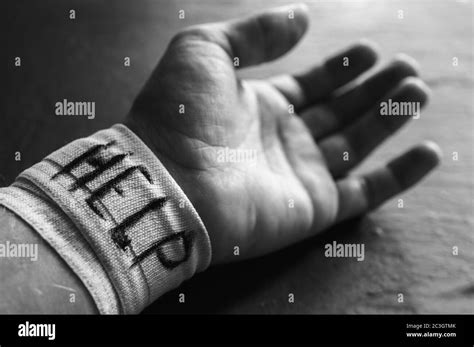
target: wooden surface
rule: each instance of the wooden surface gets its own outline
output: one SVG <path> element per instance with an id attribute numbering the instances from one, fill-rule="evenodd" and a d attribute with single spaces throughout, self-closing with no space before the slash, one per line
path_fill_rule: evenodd
<path id="1" fill-rule="evenodd" d="M 410 54 L 420 62 L 422 75 L 433 90 L 432 101 L 421 117 L 387 142 L 365 163 L 361 170 L 378 165 L 422 139 L 432 139 L 440 144 L 445 154 L 441 167 L 414 190 L 403 195 L 405 208 L 399 210 L 395 198 L 367 217 L 341 226 L 320 237 L 264 258 L 210 270 L 193 278 L 176 291 L 170 292 L 147 309 L 145 313 L 166 312 L 280 313 L 474 313 L 473 172 L 473 3 L 468 1 L 405 1 L 310 1 L 312 25 L 305 39 L 293 53 L 274 63 L 248 71 L 243 75 L 266 76 L 279 71 L 294 71 L 317 62 L 327 55 L 363 37 L 379 42 L 383 61 L 400 51 Z M 121 120 L 158 60 L 171 36 L 182 27 L 190 24 L 227 19 L 281 3 L 273 1 L 140 1 L 45 0 L 39 1 L 2 1 L 2 13 L 7 30 L 3 32 L 7 62 L 6 87 L 2 94 L 0 145 L 0 173 L 4 184 L 9 184 L 20 171 L 30 166 L 55 149 L 78 137 L 87 135 Z M 96 119 L 54 116 L 54 103 L 65 98 L 76 101 L 96 101 Z M 366 244 L 365 261 L 324 258 L 324 244 L 334 241 Z M 12 67 L 15 55 L 22 58 L 22 68 Z M 77 14 L 75 22 L 68 19 L 68 9 L 75 9 Z M 186 293 L 186 304 L 178 304 L 179 292 Z M 186 20 L 178 20 L 178 9 L 186 10 Z M 125 55 L 131 58 L 131 68 L 122 66 Z M 397 303 L 397 293 L 404 293 L 405 303 Z M 295 304 L 288 303 L 288 293 L 295 294 Z M 459 246 L 459 256 L 452 255 L 452 246 Z M 459 66 L 453 68 L 452 57 L 459 57 Z M 14 161 L 15 151 L 21 151 L 21 161 Z M 459 161 L 451 160 L 454 151 L 459 152 Z M 397 19 L 399 9 L 404 10 L 404 19 Z"/>

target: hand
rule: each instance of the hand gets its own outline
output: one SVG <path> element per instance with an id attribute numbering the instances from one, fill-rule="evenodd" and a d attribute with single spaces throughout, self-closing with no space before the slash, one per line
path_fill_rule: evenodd
<path id="1" fill-rule="evenodd" d="M 360 43 L 329 59 L 323 64 L 296 75 L 282 75 L 266 80 L 242 80 L 236 75 L 235 56 L 239 59 L 240 68 L 271 61 L 291 49 L 301 38 L 308 26 L 307 8 L 302 5 L 279 8 L 242 20 L 191 27 L 176 35 L 128 115 L 126 123 L 155 153 L 189 198 L 201 217 L 210 235 L 214 264 L 262 255 L 281 248 L 320 232 L 343 220 L 365 213 L 417 182 L 439 163 L 440 151 L 435 144 L 426 141 L 377 170 L 361 176 L 348 176 L 349 171 L 357 165 L 376 147 L 412 117 L 380 115 L 380 102 L 384 100 L 419 102 L 424 105 L 428 96 L 428 87 L 417 76 L 415 65 L 409 57 L 399 58 L 363 82 L 353 85 L 341 92 L 340 88 L 351 82 L 375 63 L 377 54 L 369 43 Z M 234 246 L 239 246 L 240 257 L 233 256 Z M 344 57 L 349 58 L 349 66 L 344 66 Z M 294 11 L 294 18 L 289 18 L 290 9 Z M 290 114 L 292 104 L 296 114 Z"/>

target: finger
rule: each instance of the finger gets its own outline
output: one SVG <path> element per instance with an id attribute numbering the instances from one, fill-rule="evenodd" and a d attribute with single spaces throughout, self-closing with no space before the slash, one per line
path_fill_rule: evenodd
<path id="1" fill-rule="evenodd" d="M 363 41 L 331 57 L 322 64 L 302 73 L 297 74 L 293 76 L 288 75 L 278 76 L 269 81 L 295 106 L 295 108 L 298 112 L 304 108 L 317 102 L 329 98 L 335 90 L 345 85 L 374 65 L 377 59 L 377 54 L 374 44 L 368 41 Z"/>
<path id="2" fill-rule="evenodd" d="M 198 40 L 210 42 L 217 44 L 225 51 L 236 67 L 247 67 L 276 59 L 291 49 L 301 38 L 306 31 L 309 23 L 308 10 L 305 4 L 296 4 L 276 8 L 245 18 L 231 21 L 199 25 L 187 28 L 174 38 L 173 43 L 183 40 Z"/>
<path id="3" fill-rule="evenodd" d="M 430 92 L 428 88 L 420 79 L 409 77 L 404 80 L 396 90 L 387 97 L 378 105 L 374 106 L 372 110 L 339 133 L 324 138 L 319 144 L 322 152 L 326 159 L 330 171 L 334 177 L 339 177 L 357 165 L 374 149 L 409 120 L 414 117 L 419 117 L 416 114 L 427 101 Z M 382 104 L 388 107 L 384 110 L 391 115 L 382 114 Z M 396 108 L 397 106 L 399 115 L 396 115 Z"/>
<path id="4" fill-rule="evenodd" d="M 301 38 L 306 31 L 309 23 L 308 9 L 305 4 L 296 4 L 294 5 L 279 7 L 245 19 L 232 22 L 224 26 L 224 31 L 227 35 L 230 47 L 232 51 L 232 56 L 239 57 L 241 67 L 255 65 L 273 60 L 279 57 L 291 49 Z"/>
<path id="5" fill-rule="evenodd" d="M 386 166 L 359 177 L 351 176 L 343 179 L 337 182 L 338 193 L 339 197 L 339 206 L 336 223 L 352 218 L 376 208 L 387 200 L 416 184 L 440 162 L 441 154 L 441 149 L 434 143 L 428 141 L 415 147 L 389 162 Z"/>
<path id="6" fill-rule="evenodd" d="M 329 103 L 316 105 L 305 109 L 300 115 L 316 140 L 320 139 L 343 128 L 368 111 L 384 96 L 396 87 L 404 78 L 418 75 L 418 65 L 414 59 L 404 55 L 400 55 L 393 62 L 381 70 L 358 85 L 344 93 L 332 99 Z"/>

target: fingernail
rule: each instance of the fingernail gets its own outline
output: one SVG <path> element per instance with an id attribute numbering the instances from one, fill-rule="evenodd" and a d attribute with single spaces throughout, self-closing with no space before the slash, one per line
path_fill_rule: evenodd
<path id="1" fill-rule="evenodd" d="M 410 77 L 406 77 L 403 81 L 403 84 L 410 84 L 415 85 L 420 89 L 426 94 L 427 99 L 431 98 L 432 94 L 432 92 L 428 85 L 421 79 L 417 77 L 409 76 Z"/>
<path id="2" fill-rule="evenodd" d="M 395 57 L 396 61 L 403 61 L 414 68 L 417 73 L 417 75 L 420 71 L 420 65 L 417 60 L 410 56 L 404 53 L 398 53 Z"/>
<path id="3" fill-rule="evenodd" d="M 443 154 L 442 150 L 438 144 L 430 140 L 426 140 L 422 142 L 422 146 L 426 148 L 429 153 L 431 157 L 433 162 L 433 166 L 434 166 L 438 165 L 441 160 L 443 156 Z"/>

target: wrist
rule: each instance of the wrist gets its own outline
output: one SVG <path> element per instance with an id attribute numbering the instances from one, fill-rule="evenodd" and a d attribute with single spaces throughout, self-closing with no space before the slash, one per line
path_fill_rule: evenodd
<path id="1" fill-rule="evenodd" d="M 184 193 L 150 149 L 125 125 L 116 125 L 109 129 L 98 132 L 87 138 L 77 140 L 54 152 L 42 161 L 21 174 L 11 189 L 5 192 L 4 203 L 11 206 L 31 224 L 61 255 L 88 287 L 102 313 L 137 313 L 157 297 L 175 287 L 198 271 L 202 271 L 209 265 L 211 252 L 208 235 L 198 215 Z M 21 210 L 22 202 L 11 193 L 15 190 L 34 191 L 40 199 L 54 202 L 51 213 L 59 210 L 64 217 L 72 221 L 75 228 L 58 227 L 56 219 L 43 218 L 46 214 L 36 210 L 41 201 L 31 205 L 32 209 L 28 214 Z M 104 280 L 99 283 L 110 283 L 109 289 L 92 282 L 102 273 Z M 94 263 L 96 271 L 92 274 L 90 270 Z"/>
<path id="2" fill-rule="evenodd" d="M 143 115 L 135 113 L 132 110 L 123 123 L 137 136 L 142 140 L 159 160 L 187 197 L 198 214 L 207 230 L 212 246 L 212 251 L 211 264 L 222 263 L 219 248 L 214 246 L 220 244 L 216 237 L 216 230 L 223 230 L 224 226 L 219 225 L 219 219 L 220 211 L 221 205 L 215 199 L 220 194 L 214 194 L 213 190 L 212 178 L 209 178 L 205 169 L 187 166 L 174 160 L 176 148 L 173 148 L 173 139 L 168 140 L 172 132 L 168 130 L 164 132 L 149 125 L 141 121 Z M 213 209 L 207 208 L 210 201 L 213 201 Z M 154 132 L 154 136 L 150 135 Z"/>

